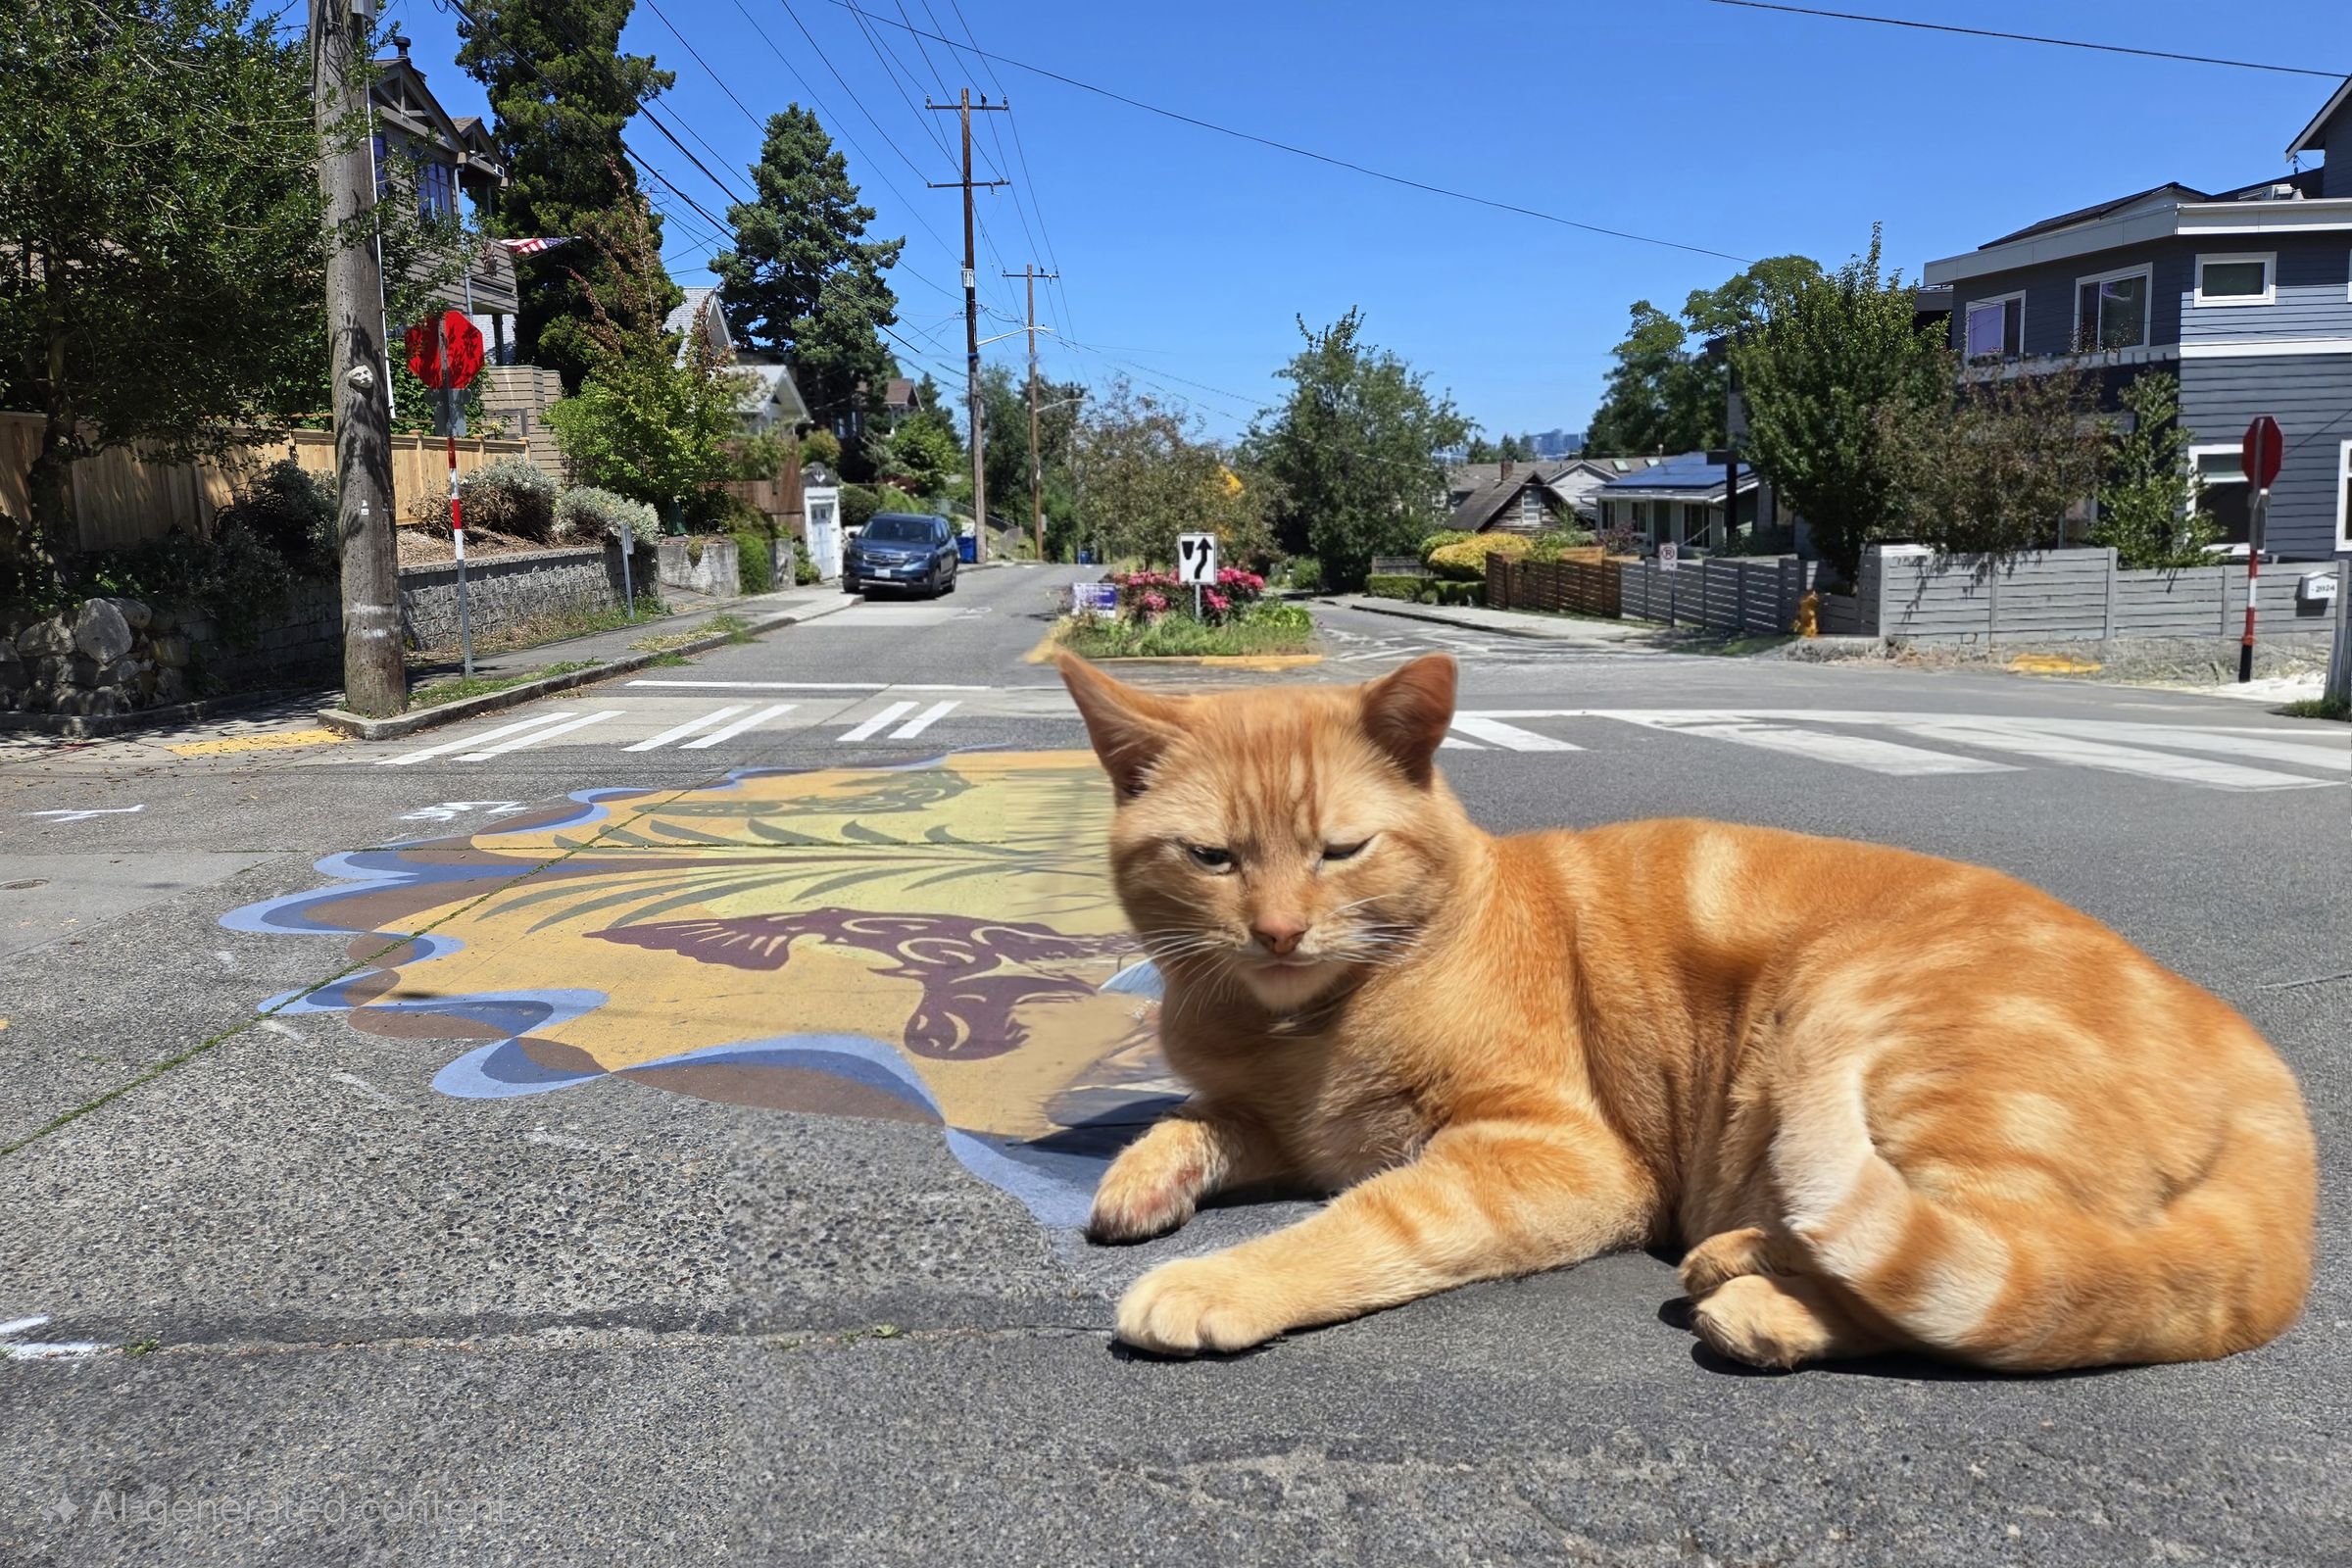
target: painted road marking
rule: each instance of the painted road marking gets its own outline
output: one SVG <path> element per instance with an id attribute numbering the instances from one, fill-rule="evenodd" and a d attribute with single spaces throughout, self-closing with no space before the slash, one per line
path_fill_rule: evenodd
<path id="1" fill-rule="evenodd" d="M 794 710 L 797 705 L 788 703 L 774 705 L 753 712 L 702 738 L 687 742 L 681 749 L 709 749 L 729 740 L 746 731 Z"/>
<path id="2" fill-rule="evenodd" d="M 934 704 L 929 708 L 892 732 L 890 738 L 898 740 L 909 739 L 918 735 L 936 721 L 960 705 L 958 700 L 946 700 Z"/>
<path id="3" fill-rule="evenodd" d="M 1947 718 L 1910 721 L 1894 727 L 1924 738 L 2023 755 L 2073 765 L 2232 790 L 2258 790 L 2320 787 L 2328 781 L 2195 757 L 2181 757 L 2096 741 L 2055 730 L 2038 731 L 1996 719 Z"/>
<path id="4" fill-rule="evenodd" d="M 877 692 L 893 690 L 922 692 L 982 692 L 1000 690 L 1062 690 L 1060 686 L 1026 688 L 1016 687 L 1001 688 L 977 684 L 797 681 L 644 679 L 633 679 L 625 684 L 633 687 L 740 690 Z"/>
<path id="5" fill-rule="evenodd" d="M 1485 750 L 1486 748 L 1475 743 L 1461 739 L 1449 733 L 1440 741 L 1440 749 Z"/>
<path id="6" fill-rule="evenodd" d="M 170 745 L 165 749 L 181 757 L 199 757 L 345 743 L 350 738 L 330 729 L 316 727 L 295 731 L 245 735 Z"/>
<path id="7" fill-rule="evenodd" d="M 2341 770 L 2352 768 L 2352 737 L 2270 731 L 2254 732 L 2227 732 L 2121 721 L 2102 721 L 2105 732 L 2148 746 L 2166 747 Z M 2052 720 L 2015 719 L 2011 724 L 2036 730 L 2063 729 Z"/>
<path id="8" fill-rule="evenodd" d="M 885 726 L 901 718 L 916 707 L 913 701 L 902 701 L 890 705 L 879 712 L 838 737 L 838 745 L 866 741 Z"/>
<path id="9" fill-rule="evenodd" d="M 462 754 L 458 760 L 465 761 L 483 760 L 539 743 L 619 715 L 623 710 L 604 710 L 577 715 L 556 724 L 543 726 L 529 733 L 503 741 L 493 746 Z"/>
<path id="10" fill-rule="evenodd" d="M 133 814 L 145 810 L 143 803 L 132 807 L 108 808 L 55 808 L 30 811 L 24 813 L 30 816 L 50 818 L 59 823 L 75 822 L 109 814 Z"/>
<path id="11" fill-rule="evenodd" d="M 738 704 L 720 708 L 697 716 L 649 738 L 624 747 L 622 751 L 634 753 L 653 750 L 695 733 L 708 726 L 721 721 L 743 710 L 748 705 Z"/>
<path id="12" fill-rule="evenodd" d="M 1580 746 L 1477 713 L 1456 713 L 1452 727 L 1474 738 L 1507 750 L 1522 752 L 1570 752 L 1582 750 Z"/>
<path id="13" fill-rule="evenodd" d="M 550 712 L 531 716 L 487 732 L 442 743 L 396 756 L 378 760 L 378 765 L 408 765 L 474 746 L 479 742 L 516 734 L 554 722 L 564 715 Z"/>
<path id="14" fill-rule="evenodd" d="M 1736 715 L 1619 712 L 1600 715 L 1653 729 L 1728 742 L 1854 767 L 1890 776 L 1914 776 L 2017 771 L 2012 764 L 1908 746 L 1865 736 L 1793 728 Z"/>

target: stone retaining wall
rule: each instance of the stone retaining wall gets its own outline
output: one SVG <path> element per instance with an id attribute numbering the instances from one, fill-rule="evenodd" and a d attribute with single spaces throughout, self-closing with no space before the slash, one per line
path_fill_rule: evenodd
<path id="1" fill-rule="evenodd" d="M 243 646 L 231 646 L 200 612 L 149 606 L 127 599 L 95 598 L 46 617 L 0 612 L 0 710 L 109 714 L 175 704 L 206 693 L 338 680 L 343 661 L 340 587 L 330 580 L 292 584 L 283 608 Z M 620 557 L 616 547 L 552 550 L 479 558 L 466 563 L 468 609 L 477 642 L 553 613 L 617 609 L 622 603 Z M 414 649 L 453 649 L 460 643 L 455 562 L 402 567 L 400 581 L 406 642 Z M 640 549 L 633 564 L 640 603 L 658 595 L 659 574 L 651 550 Z"/>

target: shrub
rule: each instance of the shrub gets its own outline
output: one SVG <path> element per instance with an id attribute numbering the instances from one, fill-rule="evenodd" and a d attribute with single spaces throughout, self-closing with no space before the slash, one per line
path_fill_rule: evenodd
<path id="1" fill-rule="evenodd" d="M 1589 529 L 1550 529 L 1534 536 L 1530 543 L 1529 561 L 1555 562 L 1565 559 L 1569 552 L 1590 548 L 1594 542 L 1594 535 Z"/>
<path id="2" fill-rule="evenodd" d="M 459 476 L 460 496 L 466 525 L 538 542 L 553 542 L 556 536 L 556 505 L 560 494 L 555 480 L 525 459 L 503 456 Z M 444 538 L 451 532 L 449 497 L 445 491 L 437 493 L 419 509 L 425 527 Z"/>
<path id="3" fill-rule="evenodd" d="M 1428 566 L 1432 554 L 1439 549 L 1467 542 L 1478 535 L 1460 530 L 1443 530 L 1427 536 L 1422 542 L 1418 554 L 1423 564 Z"/>
<path id="4" fill-rule="evenodd" d="M 659 536 L 660 518 L 654 508 L 604 489 L 588 486 L 578 486 L 563 491 L 554 510 L 559 536 L 597 542 L 623 537 L 624 530 L 633 534 L 640 545 L 653 543 Z"/>
<path id="5" fill-rule="evenodd" d="M 248 527 L 232 522 L 218 529 L 213 540 L 200 542 L 177 533 L 124 550 L 90 557 L 89 592 L 135 599 L 152 607 L 195 608 L 218 625 L 224 641 L 234 647 L 249 647 L 260 629 L 283 605 L 292 574 L 286 561 Z"/>
<path id="6" fill-rule="evenodd" d="M 1321 586 L 1322 571 L 1320 564 L 1314 557 L 1301 555 L 1291 557 L 1282 567 L 1287 584 L 1294 589 L 1314 590 Z"/>
<path id="7" fill-rule="evenodd" d="M 337 559 L 337 490 L 332 477 L 313 474 L 291 459 L 281 459 L 262 471 L 252 484 L 218 515 L 220 527 L 240 526 L 281 558 L 291 571 L 306 575 L 330 570 Z"/>
<path id="8" fill-rule="evenodd" d="M 801 455 L 805 466 L 821 466 L 838 473 L 842 457 L 841 443 L 831 431 L 819 427 L 811 429 L 801 438 Z"/>
<path id="9" fill-rule="evenodd" d="M 751 518 L 735 517 L 728 532 L 738 548 L 738 591 L 747 595 L 768 593 L 774 586 L 774 529 L 765 516 L 753 510 Z"/>
<path id="10" fill-rule="evenodd" d="M 1647 535 L 1632 524 L 1617 524 L 1599 531 L 1594 538 L 1606 555 L 1612 557 L 1638 556 L 1644 553 L 1648 542 Z"/>
<path id="11" fill-rule="evenodd" d="M 848 484 L 841 488 L 839 506 L 841 520 L 845 532 L 862 529 L 874 514 L 886 509 L 882 506 L 879 494 L 874 487 L 860 484 Z"/>
<path id="12" fill-rule="evenodd" d="M 820 581 L 819 569 L 810 557 L 806 542 L 796 538 L 793 542 L 794 581 L 797 586 L 807 586 Z"/>
<path id="13" fill-rule="evenodd" d="M 1143 570 L 1111 574 L 1109 580 L 1116 586 L 1121 616 L 1150 620 L 1172 612 L 1189 620 L 1194 616 L 1194 591 L 1180 582 L 1174 571 Z M 1265 578 L 1238 567 L 1220 567 L 1216 586 L 1204 588 L 1200 597 L 1200 620 L 1215 625 L 1243 617 L 1258 606 L 1264 592 Z"/>
<path id="14" fill-rule="evenodd" d="M 1484 583 L 1440 580 L 1430 585 L 1434 596 L 1434 603 L 1439 605 L 1479 606 L 1484 604 L 1486 588 Z"/>
<path id="15" fill-rule="evenodd" d="M 1487 558 L 1497 555 L 1508 562 L 1528 559 L 1532 547 L 1527 537 L 1506 533 L 1483 533 L 1432 550 L 1426 564 L 1439 577 L 1458 581 L 1485 581 Z"/>
<path id="16" fill-rule="evenodd" d="M 1414 601 L 1427 579 L 1415 576 L 1399 575 L 1372 575 L 1366 579 L 1367 596 L 1410 602 Z"/>

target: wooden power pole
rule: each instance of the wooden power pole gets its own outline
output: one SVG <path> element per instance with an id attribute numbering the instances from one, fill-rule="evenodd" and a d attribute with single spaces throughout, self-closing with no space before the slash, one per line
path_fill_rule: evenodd
<path id="1" fill-rule="evenodd" d="M 1059 277 L 1055 272 L 1038 272 L 1031 264 L 1020 273 L 1004 272 L 1003 276 L 1024 278 L 1027 293 L 1026 325 L 1028 349 L 1028 377 L 1029 448 L 1035 552 L 1040 564 L 1046 562 L 1043 528 L 1042 470 L 1039 444 L 1038 363 L 1036 340 L 1038 329 L 1035 308 L 1035 281 L 1041 277 L 1051 280 Z"/>
<path id="2" fill-rule="evenodd" d="M 984 475 L 984 443 L 977 308 L 972 191 L 976 188 L 992 188 L 1009 183 L 1004 180 L 975 182 L 972 177 L 970 114 L 974 111 L 1005 112 L 1009 104 L 989 104 L 985 97 L 975 106 L 968 87 L 961 90 L 959 104 L 947 105 L 925 102 L 927 110 L 958 112 L 961 123 L 961 180 L 951 182 L 929 182 L 932 188 L 958 188 L 962 191 L 964 251 L 962 275 L 967 332 L 967 389 L 976 530 L 975 561 L 986 560 L 988 518 Z"/>
<path id="3" fill-rule="evenodd" d="M 374 160 L 370 135 L 366 67 L 372 0 L 311 0 L 309 19 L 315 109 L 321 140 L 320 184 L 325 198 L 328 243 L 325 302 L 330 342 L 331 397 L 339 493 L 338 528 L 345 648 L 345 703 L 349 710 L 370 718 L 388 716 L 404 709 L 407 692 L 400 611 L 380 265 L 373 244 Z"/>

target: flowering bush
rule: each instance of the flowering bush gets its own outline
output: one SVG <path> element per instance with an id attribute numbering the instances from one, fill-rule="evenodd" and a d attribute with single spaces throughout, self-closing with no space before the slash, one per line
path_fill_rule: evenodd
<path id="1" fill-rule="evenodd" d="M 1494 556 L 1513 562 L 1528 559 L 1531 549 L 1530 541 L 1524 536 L 1506 533 L 1482 533 L 1431 550 L 1426 559 L 1427 565 L 1439 577 L 1459 581 L 1484 581 L 1488 557 Z"/>
<path id="2" fill-rule="evenodd" d="M 1193 588 L 1181 582 L 1174 571 L 1141 570 L 1112 576 L 1122 617 L 1149 620 L 1174 611 L 1191 619 L 1195 609 Z M 1215 587 L 1204 587 L 1200 595 L 1200 619 L 1210 623 L 1223 623 L 1243 613 L 1262 598 L 1266 580 L 1260 575 L 1236 566 L 1219 569 Z"/>

